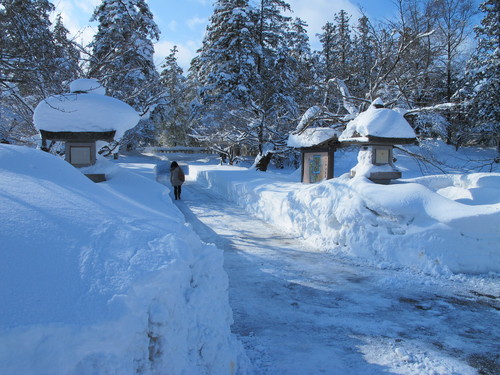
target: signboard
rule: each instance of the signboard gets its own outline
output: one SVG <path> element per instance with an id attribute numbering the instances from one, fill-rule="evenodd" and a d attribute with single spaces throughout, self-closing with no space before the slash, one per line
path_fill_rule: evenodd
<path id="1" fill-rule="evenodd" d="M 91 147 L 89 146 L 73 146 L 70 148 L 70 152 L 71 164 L 76 165 L 90 165 L 91 163 Z"/>
<path id="2" fill-rule="evenodd" d="M 303 182 L 308 183 L 312 183 L 319 182 L 328 178 L 329 154 L 328 152 L 309 152 L 304 154 L 303 177 Z"/>
<path id="3" fill-rule="evenodd" d="M 74 166 L 79 167 L 89 166 L 94 164 L 96 160 L 95 142 L 85 142 L 87 143 L 79 142 L 66 142 L 66 160 Z"/>
<path id="4" fill-rule="evenodd" d="M 375 155 L 375 159 L 374 164 L 378 165 L 389 164 L 390 162 L 390 149 L 388 148 L 382 148 L 374 146 Z"/>

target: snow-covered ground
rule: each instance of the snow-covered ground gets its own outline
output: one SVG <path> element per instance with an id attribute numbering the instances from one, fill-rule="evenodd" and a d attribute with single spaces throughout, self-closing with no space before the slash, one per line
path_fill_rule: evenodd
<path id="1" fill-rule="evenodd" d="M 252 372 L 266 374 L 364 374 L 368 373 L 439 374 L 499 373 L 499 238 L 500 175 L 484 168 L 480 174 L 443 175 L 427 169 L 422 177 L 419 165 L 403 155 L 397 155 L 406 179 L 390 186 L 376 186 L 362 178 L 350 180 L 343 177 L 313 185 L 301 185 L 297 173 L 260 173 L 239 167 L 217 167 L 211 158 L 191 155 L 127 156 L 112 162 L 102 162 L 86 171 L 106 173 L 109 181 L 96 185 L 67 163 L 43 152 L 20 147 L 0 145 L 0 372 L 8 374 L 224 374 Z M 184 163 L 188 177 L 181 202 L 174 205 L 165 185 L 168 162 L 174 159 Z M 355 153 L 336 155 L 336 177 L 345 173 L 355 164 Z M 471 164 L 477 172 L 482 157 L 468 157 Z M 231 334 L 232 307 L 235 321 Z"/>
<path id="2" fill-rule="evenodd" d="M 166 188 L 155 181 L 154 171 L 155 163 L 143 158 L 139 164 L 128 164 L 126 169 L 110 163 L 99 164 L 100 172 L 106 172 L 109 181 L 97 185 L 68 163 L 44 152 L 18 146 L 0 145 L 0 373 L 12 375 L 47 374 L 232 374 L 245 368 L 245 357 L 240 344 L 230 332 L 232 317 L 227 294 L 227 276 L 223 270 L 223 254 L 215 247 L 201 242 L 168 197 Z"/>
<path id="3" fill-rule="evenodd" d="M 333 254 L 360 257 L 382 267 L 403 266 L 433 274 L 476 273 L 500 272 L 500 173 L 489 173 L 443 174 L 422 176 L 421 170 L 415 161 L 404 154 L 397 154 L 399 168 L 403 170 L 405 179 L 399 180 L 390 185 L 378 185 L 361 176 L 351 179 L 347 173 L 355 164 L 355 152 L 343 152 L 336 156 L 336 178 L 316 184 L 302 184 L 297 182 L 300 178 L 297 173 L 289 175 L 272 173 L 266 174 L 240 167 L 230 167 L 208 166 L 204 164 L 190 166 L 191 178 L 244 208 L 250 213 L 281 228 L 285 232 L 296 233 L 316 247 Z M 450 149 L 443 145 L 436 144 L 445 158 Z M 482 155 L 476 163 L 480 163 L 486 155 Z M 459 153 L 462 158 L 468 155 Z"/>
<path id="4" fill-rule="evenodd" d="M 279 226 L 274 226 L 251 216 L 242 208 L 194 182 L 188 182 L 184 189 L 184 199 L 177 205 L 203 240 L 216 245 L 225 251 L 225 268 L 229 275 L 230 299 L 235 321 L 232 329 L 243 342 L 254 367 L 254 374 L 276 374 L 291 375 L 314 374 L 362 375 L 367 374 L 477 374 L 479 369 L 485 374 L 494 374 L 498 369 L 498 342 L 500 338 L 498 308 L 498 299 L 489 293 L 498 293 L 498 280 L 494 277 L 465 277 L 445 278 L 412 273 L 405 270 L 380 269 L 345 257 L 334 257 L 310 245 L 296 236 L 284 233 Z"/>
<path id="5" fill-rule="evenodd" d="M 171 160 L 182 160 L 190 173 L 179 208 L 203 240 L 214 244 L 225 251 L 225 267 L 230 279 L 230 301 L 235 317 L 234 331 L 243 342 L 257 374 L 497 374 L 500 369 L 499 355 L 500 323 L 499 311 L 500 285 L 497 273 L 479 275 L 453 274 L 444 267 L 424 268 L 398 266 L 397 258 L 389 258 L 393 263 L 384 263 L 368 250 L 363 258 L 350 253 L 329 251 L 299 231 L 290 231 L 286 221 L 280 221 L 281 204 L 295 189 L 306 196 L 308 190 L 295 182 L 297 175 L 288 176 L 281 173 L 262 173 L 234 167 L 208 165 L 206 157 L 195 160 L 190 156 L 172 155 Z M 462 181 L 468 176 L 448 177 L 448 181 Z M 265 220 L 256 220 L 253 214 L 268 215 Z M 490 205 L 493 195 L 486 191 L 484 195 Z M 491 251 L 499 251 L 495 243 Z"/>

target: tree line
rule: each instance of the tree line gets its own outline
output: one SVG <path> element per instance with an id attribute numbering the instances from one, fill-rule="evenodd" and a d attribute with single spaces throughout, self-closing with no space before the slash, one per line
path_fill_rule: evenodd
<path id="1" fill-rule="evenodd" d="M 127 102 L 142 115 L 142 121 L 121 140 L 124 147 L 192 145 L 205 145 L 224 156 L 232 164 L 241 152 L 257 154 L 256 167 L 265 170 L 271 159 L 279 165 L 290 159 L 290 151 L 286 146 L 287 135 L 295 129 L 302 115 L 312 106 L 318 109 L 310 120 L 316 126 L 342 127 L 378 97 L 388 106 L 401 108 L 420 138 L 440 138 L 457 147 L 466 145 L 499 146 L 500 2 L 493 0 L 482 0 L 478 12 L 475 0 L 394 0 L 397 15 L 391 20 L 372 20 L 364 14 L 357 20 L 343 10 L 333 15 L 318 34 L 321 49 L 312 51 L 305 21 L 292 17 L 294 11 L 285 0 L 216 0 L 202 44 L 186 73 L 177 64 L 177 47 L 173 48 L 158 70 L 153 62 L 154 44 L 159 40 L 160 31 L 145 0 L 103 0 L 93 13 L 92 20 L 98 23 L 97 31 L 89 45 L 80 45 L 64 26 L 60 15 L 49 21 L 55 7 L 49 0 L 0 0 L 0 20 L 3 31 L 0 36 L 0 141 L 9 143 L 32 144 L 36 133 L 32 121 L 33 108 L 48 95 L 66 92 L 69 83 L 76 78 L 89 77 L 98 79 L 107 89 L 107 94 Z M 481 19 L 478 25 L 473 25 L 473 19 Z"/>

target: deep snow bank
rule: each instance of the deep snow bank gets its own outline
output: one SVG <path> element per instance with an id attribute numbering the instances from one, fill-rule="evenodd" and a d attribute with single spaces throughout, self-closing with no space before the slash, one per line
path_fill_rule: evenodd
<path id="1" fill-rule="evenodd" d="M 183 216 L 174 206 L 162 185 L 112 164 L 107 167 L 109 181 L 96 185 L 66 162 L 46 153 L 18 146 L 0 145 L 0 373 L 11 374 L 231 374 L 244 371 L 239 361 L 244 357 L 241 346 L 230 333 L 232 317 L 227 294 L 227 277 L 223 269 L 223 253 L 214 246 L 203 244 L 191 229 L 185 225 Z"/>
<path id="2" fill-rule="evenodd" d="M 290 232 L 296 233 L 323 249 L 330 252 L 362 257 L 383 266 L 387 264 L 401 265 L 431 273 L 477 273 L 500 272 L 500 174 L 475 174 L 456 176 L 435 176 L 418 178 L 387 186 L 375 184 L 362 177 L 351 179 L 345 175 L 335 179 L 312 185 L 297 183 L 282 175 L 256 172 L 244 168 L 224 167 L 190 166 L 190 177 L 246 208 L 250 212 Z"/>

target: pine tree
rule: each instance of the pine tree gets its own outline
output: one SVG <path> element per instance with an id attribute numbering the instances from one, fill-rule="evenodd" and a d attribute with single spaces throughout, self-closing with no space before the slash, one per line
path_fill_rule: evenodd
<path id="1" fill-rule="evenodd" d="M 80 53 L 75 44 L 71 41 L 68 38 L 69 31 L 65 27 L 62 21 L 61 13 L 57 15 L 53 31 L 55 46 L 55 56 L 56 62 L 59 68 L 55 73 L 58 81 L 68 84 L 72 81 L 81 76 L 82 74 L 79 64 L 80 60 Z"/>
<path id="2" fill-rule="evenodd" d="M 500 2 L 493 0 L 485 0 L 480 5 L 480 9 L 485 15 L 480 24 L 475 29 L 478 44 L 467 68 L 467 88 L 457 95 L 466 94 L 466 110 L 474 125 L 472 132 L 480 136 L 481 143 L 497 145 L 500 153 Z"/>
<path id="3" fill-rule="evenodd" d="M 51 76 L 57 65 L 54 61 L 55 47 L 49 17 L 50 13 L 54 10 L 54 6 L 47 0 L 1 0 L 0 16 L 2 21 L 1 50 L 1 79 L 2 89 L 11 90 L 14 83 L 18 91 L 15 93 L 23 96 L 27 95 L 51 93 L 50 86 L 52 82 Z"/>
<path id="4" fill-rule="evenodd" d="M 319 39 L 322 45 L 321 55 L 321 60 L 323 67 L 323 72 L 322 72 L 325 82 L 335 77 L 334 66 L 334 58 L 336 39 L 336 26 L 332 22 L 328 22 L 321 28 L 324 32 L 319 35 Z"/>
<path id="5" fill-rule="evenodd" d="M 178 65 L 176 55 L 178 51 L 176 46 L 174 46 L 162 65 L 161 79 L 161 83 L 165 90 L 162 99 L 153 111 L 151 116 L 156 128 L 161 145 L 172 146 L 183 145 L 187 145 L 187 125 L 189 122 L 189 104 L 186 100 L 187 92 L 186 78 L 184 77 L 182 68 Z"/>
<path id="6" fill-rule="evenodd" d="M 347 79 L 351 68 L 352 50 L 351 29 L 349 24 L 350 18 L 346 11 L 342 10 L 334 15 L 335 23 L 327 22 L 323 27 L 324 33 L 320 35 L 320 41 L 323 47 L 322 52 L 324 58 L 325 66 L 326 80 L 334 78 Z"/>
<path id="7" fill-rule="evenodd" d="M 207 142 L 213 148 L 233 162 L 234 150 L 237 145 L 244 143 L 247 136 L 247 122 L 243 112 L 253 104 L 255 89 L 258 84 L 256 53 L 258 47 L 255 37 L 255 26 L 252 19 L 255 10 L 249 5 L 247 0 L 218 0 L 215 4 L 214 11 L 199 53 L 192 62 L 190 69 L 189 80 L 191 85 L 197 85 L 199 95 L 194 106 L 194 113 L 197 120 L 197 139 Z"/>
<path id="8" fill-rule="evenodd" d="M 247 105 L 251 100 L 250 94 L 251 88 L 255 83 L 255 70 L 256 66 L 255 55 L 256 44 L 252 34 L 253 28 L 251 21 L 251 10 L 247 0 L 219 0 L 216 4 L 198 57 L 191 71 L 196 71 L 197 78 L 202 87 L 201 95 L 205 103 L 216 103 L 220 104 L 237 101 L 236 106 Z"/>
<path id="9" fill-rule="evenodd" d="M 215 6 L 202 47 L 192 63 L 188 78 L 191 84 L 199 84 L 199 96 L 194 106 L 197 120 L 196 135 L 199 140 L 209 141 L 211 146 L 232 159 L 234 149 L 244 146 L 258 149 L 262 155 L 265 143 L 283 142 L 282 127 L 289 123 L 297 108 L 293 93 L 298 81 L 296 58 L 291 55 L 291 38 L 299 35 L 291 33 L 290 17 L 283 16 L 282 12 L 290 10 L 290 6 L 282 0 L 261 0 L 256 8 L 250 7 L 247 0 L 218 0 Z"/>
<path id="10" fill-rule="evenodd" d="M 91 44 L 92 50 L 92 56 L 89 68 L 89 75 L 100 80 L 107 90 L 108 94 L 125 101 L 141 113 L 146 113 L 150 105 L 154 104 L 160 91 L 159 84 L 159 75 L 155 67 L 153 57 L 154 51 L 153 42 L 159 39 L 159 30 L 153 19 L 153 16 L 145 0 L 104 0 L 96 9 L 91 20 L 99 22 L 98 30 Z"/>
<path id="11" fill-rule="evenodd" d="M 57 58 L 57 49 L 49 18 L 54 7 L 48 0 L 0 0 L 0 22 L 2 26 L 0 37 L 0 137 L 14 143 L 24 143 L 23 138 L 36 133 L 32 121 L 33 109 L 40 101 L 51 94 L 60 93 L 63 88 L 62 78 L 58 76 L 60 62 Z"/>
<path id="12" fill-rule="evenodd" d="M 353 95 L 361 98 L 365 97 L 369 90 L 370 83 L 372 79 L 372 69 L 375 64 L 375 43 L 374 38 L 370 29 L 370 24 L 369 20 L 366 16 L 362 16 L 358 21 L 355 30 L 355 36 L 353 42 L 352 60 L 353 64 L 350 85 Z"/>
<path id="13" fill-rule="evenodd" d="M 291 18 L 282 14 L 291 9 L 289 4 L 282 0 L 261 0 L 259 9 L 256 14 L 257 36 L 259 48 L 257 72 L 260 80 L 254 104 L 253 124 L 254 142 L 260 151 L 255 164 L 258 170 L 265 171 L 272 157 L 274 149 L 283 142 L 285 132 L 290 125 L 286 118 L 293 117 L 298 108 L 289 91 L 293 85 L 294 71 L 290 64 L 288 57 L 290 53 L 287 43 L 287 38 L 289 34 Z"/>
<path id="14" fill-rule="evenodd" d="M 343 79 L 348 79 L 350 74 L 351 62 L 351 48 L 352 44 L 351 35 L 351 29 L 349 23 L 351 17 L 343 10 L 342 10 L 334 16 L 337 26 L 337 43 L 336 50 L 334 53 L 336 60 L 336 77 Z"/>
<path id="15" fill-rule="evenodd" d="M 310 47 L 309 38 L 307 34 L 307 23 L 297 17 L 292 23 L 288 38 L 287 37 L 289 54 L 291 59 L 292 68 L 295 79 L 293 83 L 292 94 L 296 103 L 301 110 L 305 110 L 315 104 L 318 100 L 317 95 L 320 92 L 318 79 L 320 74 L 312 52 Z"/>

